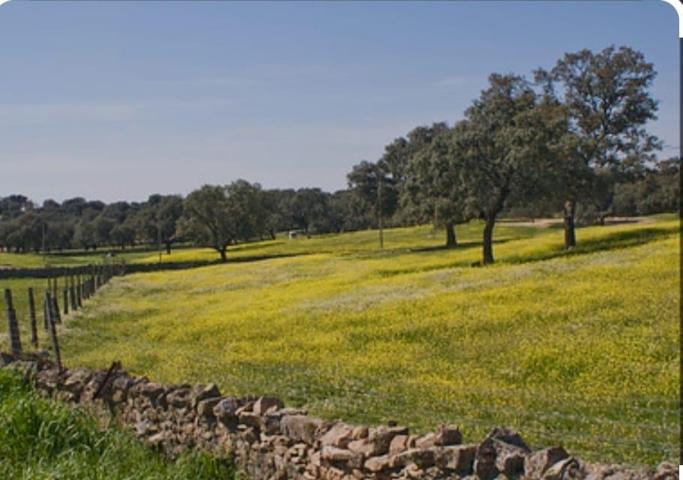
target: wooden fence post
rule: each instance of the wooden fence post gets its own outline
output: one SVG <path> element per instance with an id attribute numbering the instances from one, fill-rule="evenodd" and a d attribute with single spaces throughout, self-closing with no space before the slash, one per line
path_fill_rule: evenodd
<path id="1" fill-rule="evenodd" d="M 51 297 L 51 299 L 53 310 L 53 318 L 56 323 L 61 323 L 61 316 L 58 301 L 56 294 Z"/>
<path id="2" fill-rule="evenodd" d="M 76 294 L 75 289 L 74 280 L 73 276 L 70 276 L 69 285 L 70 296 L 71 302 L 71 310 L 73 311 L 77 311 L 78 309 L 78 305 L 76 299 Z"/>
<path id="3" fill-rule="evenodd" d="M 56 362 L 60 371 L 62 370 L 61 355 L 58 340 L 54 317 L 52 316 L 51 307 L 49 307 L 53 304 L 49 292 L 46 292 L 45 301 L 44 303 L 46 312 L 48 312 L 48 318 L 49 330 L 53 348 Z"/>
<path id="4" fill-rule="evenodd" d="M 28 290 L 29 309 L 30 317 L 31 339 L 32 344 L 36 349 L 38 346 L 37 323 L 35 305 L 34 292 L 32 287 L 29 287 Z"/>
<path id="5" fill-rule="evenodd" d="M 49 320 L 50 314 L 49 310 L 45 301 L 43 303 L 43 318 L 44 322 L 43 323 L 44 329 L 45 331 L 49 331 Z M 49 294 L 49 290 L 45 290 L 46 295 L 48 292 Z"/>
<path id="6" fill-rule="evenodd" d="M 13 354 L 20 354 L 22 349 L 21 347 L 20 334 L 15 311 L 13 305 L 11 288 L 6 288 L 4 292 L 7 311 L 8 324 L 11 346 L 11 350 Z"/>
<path id="7" fill-rule="evenodd" d="M 76 288 L 76 296 L 77 304 L 79 308 L 82 307 L 82 287 L 80 275 L 79 273 L 77 276 L 76 283 L 77 281 Z"/>
<path id="8" fill-rule="evenodd" d="M 68 288 L 65 283 L 65 285 L 63 291 L 63 312 L 65 316 L 68 315 L 69 311 L 69 303 L 68 292 Z"/>

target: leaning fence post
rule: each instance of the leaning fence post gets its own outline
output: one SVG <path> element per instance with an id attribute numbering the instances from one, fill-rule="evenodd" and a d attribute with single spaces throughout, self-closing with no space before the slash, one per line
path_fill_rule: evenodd
<path id="1" fill-rule="evenodd" d="M 50 293 L 46 291 L 45 302 L 45 308 L 48 313 L 48 318 L 49 330 L 54 352 L 57 365 L 60 371 L 62 370 L 61 356 L 60 351 L 54 317 L 52 314 L 52 310 L 50 307 L 52 304 L 52 300 L 50 297 Z"/>
<path id="2" fill-rule="evenodd" d="M 59 308 L 58 300 L 56 294 L 51 297 L 51 299 L 53 310 L 53 317 L 55 322 L 57 323 L 61 323 L 61 316 Z"/>
<path id="3" fill-rule="evenodd" d="M 58 278 L 56 275 L 53 279 L 52 284 L 52 296 L 53 300 L 57 298 L 58 286 Z"/>
<path id="4" fill-rule="evenodd" d="M 15 311 L 13 306 L 11 289 L 6 288 L 4 292 L 7 311 L 8 324 L 11 344 L 11 350 L 13 354 L 20 354 L 22 349 L 21 346 L 20 335 Z"/>
<path id="5" fill-rule="evenodd" d="M 76 299 L 76 294 L 75 289 L 74 280 L 73 276 L 69 276 L 69 287 L 71 303 L 71 310 L 73 311 L 77 311 L 78 307 L 78 305 Z"/>
<path id="6" fill-rule="evenodd" d="M 36 349 L 38 346 L 37 323 L 35 305 L 34 292 L 32 287 L 29 287 L 28 290 L 29 309 L 30 317 L 31 339 L 32 344 Z"/>
<path id="7" fill-rule="evenodd" d="M 78 273 L 76 283 L 77 281 L 76 288 L 76 298 L 77 304 L 79 308 L 82 307 L 82 285 L 80 280 L 80 273 L 79 275 Z"/>
<path id="8" fill-rule="evenodd" d="M 44 330 L 48 331 L 49 329 L 49 320 L 50 312 L 47 304 L 44 300 L 43 305 L 43 317 L 44 323 L 43 321 Z M 45 293 L 49 293 L 49 290 L 46 290 Z"/>
<path id="9" fill-rule="evenodd" d="M 63 290 L 63 312 L 65 316 L 68 315 L 69 311 L 69 303 L 68 292 L 68 288 L 65 283 L 65 286 Z"/>

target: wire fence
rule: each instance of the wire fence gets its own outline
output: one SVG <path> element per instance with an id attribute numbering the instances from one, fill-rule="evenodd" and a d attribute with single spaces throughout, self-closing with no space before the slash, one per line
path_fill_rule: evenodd
<path id="1" fill-rule="evenodd" d="M 76 312 L 105 285 L 115 276 L 125 274 L 125 264 L 121 262 L 75 267 L 71 269 L 61 268 L 54 270 L 54 276 L 48 276 L 43 286 L 39 287 L 32 285 L 21 288 L 4 287 L 4 304 L 7 321 L 7 331 L 4 342 L 0 336 L 0 347 L 4 347 L 8 341 L 11 352 L 19 356 L 29 345 L 35 349 L 49 345 L 57 363 L 61 365 L 60 353 L 56 325 L 62 323 L 64 317 Z M 17 303 L 23 306 L 21 314 L 18 314 Z M 34 283 L 38 279 L 31 279 L 30 283 Z"/>

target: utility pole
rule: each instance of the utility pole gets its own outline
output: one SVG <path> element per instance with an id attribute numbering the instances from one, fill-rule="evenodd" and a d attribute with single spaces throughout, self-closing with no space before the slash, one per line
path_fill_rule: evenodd
<path id="1" fill-rule="evenodd" d="M 383 222 L 383 208 L 382 206 L 383 180 L 381 171 L 378 168 L 378 209 L 377 207 L 378 215 L 379 237 L 380 250 L 384 250 Z"/>
<path id="2" fill-rule="evenodd" d="M 158 261 L 160 265 L 162 262 L 161 241 L 161 222 L 158 211 L 157 213 L 157 239 Z"/>
<path id="3" fill-rule="evenodd" d="M 46 223 L 44 219 L 43 218 L 41 224 L 42 242 L 41 240 L 42 245 L 42 249 L 43 261 L 47 267 L 46 254 Z"/>

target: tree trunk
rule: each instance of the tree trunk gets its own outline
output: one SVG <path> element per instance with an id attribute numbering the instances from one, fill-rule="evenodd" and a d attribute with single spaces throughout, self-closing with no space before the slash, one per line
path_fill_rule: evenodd
<path id="1" fill-rule="evenodd" d="M 170 255 L 171 253 L 171 248 L 172 242 L 167 242 L 165 243 L 166 247 L 166 251 L 167 255 Z"/>
<path id="2" fill-rule="evenodd" d="M 227 257 L 226 250 L 227 252 L 227 247 L 220 247 L 219 249 L 218 247 L 219 254 L 220 252 L 221 262 L 223 263 L 227 262 Z"/>
<path id="3" fill-rule="evenodd" d="M 448 248 L 452 248 L 456 246 L 457 246 L 457 238 L 456 236 L 454 224 L 450 223 L 449 223 L 447 224 L 446 225 L 446 247 Z"/>
<path id="4" fill-rule="evenodd" d="M 494 263 L 493 251 L 492 247 L 493 231 L 495 224 L 495 215 L 494 217 L 486 219 L 483 235 L 483 264 L 485 265 Z"/>
<path id="5" fill-rule="evenodd" d="M 564 246 L 566 250 L 569 250 L 576 246 L 575 227 L 575 218 L 576 204 L 574 200 L 569 200 L 565 202 L 564 209 Z"/>

